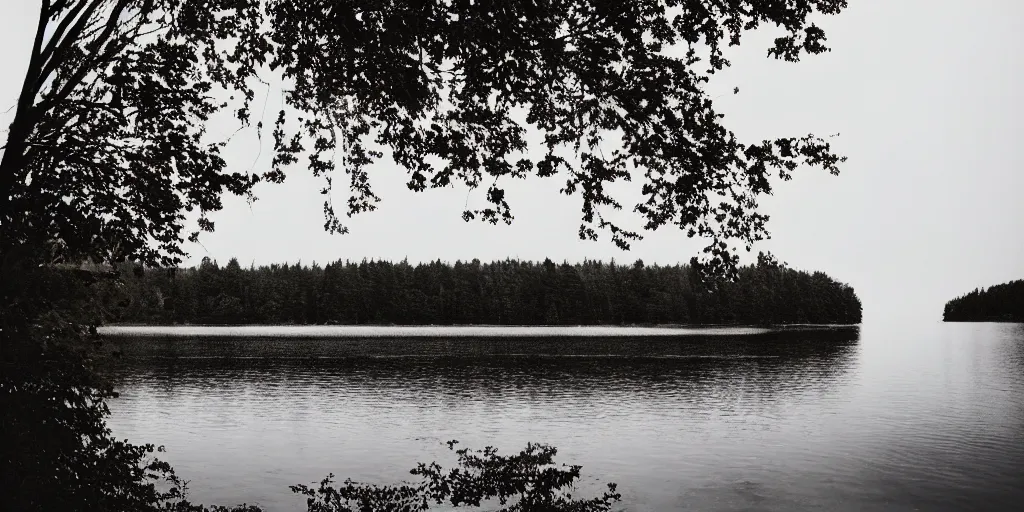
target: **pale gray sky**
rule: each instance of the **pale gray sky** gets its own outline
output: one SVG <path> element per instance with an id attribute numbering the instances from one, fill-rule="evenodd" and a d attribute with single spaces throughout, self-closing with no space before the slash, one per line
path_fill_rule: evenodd
<path id="1" fill-rule="evenodd" d="M 752 35 L 731 56 L 733 68 L 713 81 L 729 126 L 744 140 L 793 135 L 842 133 L 833 145 L 850 158 L 838 178 L 810 168 L 798 171 L 793 181 L 777 185 L 775 196 L 762 201 L 762 212 L 770 214 L 773 239 L 760 245 L 798 269 L 821 270 L 855 287 L 865 306 L 865 322 L 896 317 L 940 318 L 943 302 L 965 291 L 1024 277 L 1024 153 L 1018 149 L 1024 121 L 1024 2 L 1003 0 L 854 0 L 842 15 L 820 19 L 834 51 L 793 65 L 764 58 L 773 35 L 769 29 Z M 227 199 L 225 210 L 214 216 L 218 232 L 202 237 L 203 246 L 188 245 L 192 264 L 207 255 L 223 262 L 235 255 L 244 263 L 332 261 L 339 258 L 438 259 L 593 259 L 671 263 L 688 261 L 703 245 L 670 228 L 651 234 L 625 253 L 606 240 L 586 243 L 577 239 L 580 200 L 557 194 L 565 178 L 534 179 L 506 186 L 516 219 L 512 226 L 462 222 L 460 215 L 468 199 L 464 188 L 412 193 L 405 188 L 405 172 L 386 161 L 370 176 L 383 202 L 378 211 L 349 220 L 351 235 L 324 234 L 319 183 L 297 168 L 283 185 L 263 185 L 251 210 L 242 200 Z M 4 0 L 0 22 L 1 112 L 14 103 L 27 61 L 38 1 Z M 259 150 L 253 135 L 233 141 L 229 163 L 248 169 Z M 469 205 L 482 204 L 484 188 L 468 196 Z M 266 149 L 256 167 L 270 163 Z M 740 86 L 740 95 L 731 95 L 732 86 Z M 5 126 L 12 113 L 0 116 Z"/>

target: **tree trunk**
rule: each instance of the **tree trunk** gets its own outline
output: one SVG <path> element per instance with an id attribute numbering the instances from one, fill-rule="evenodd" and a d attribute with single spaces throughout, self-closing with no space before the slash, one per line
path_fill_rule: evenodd
<path id="1" fill-rule="evenodd" d="M 11 210 L 11 202 L 14 184 L 21 177 L 24 164 L 25 144 L 28 135 L 22 113 L 18 112 L 14 121 L 11 125 L 0 166 L 0 251 L 9 245 L 6 235 L 17 213 Z"/>

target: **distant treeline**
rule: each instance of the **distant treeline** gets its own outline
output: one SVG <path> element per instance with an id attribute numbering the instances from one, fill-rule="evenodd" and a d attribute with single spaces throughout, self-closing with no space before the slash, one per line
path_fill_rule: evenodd
<path id="1" fill-rule="evenodd" d="M 965 295 L 956 298 L 946 303 L 943 317 L 944 321 L 993 321 L 1024 322 L 1024 279 L 993 286 L 987 289 L 977 289 Z"/>
<path id="2" fill-rule="evenodd" d="M 649 266 L 640 261 L 630 265 L 589 261 L 579 264 L 507 260 L 488 263 L 472 262 L 410 264 L 385 261 L 338 261 L 325 266 L 277 265 L 243 268 L 232 258 L 224 267 L 206 258 L 196 269 L 146 269 L 128 264 L 120 268 L 121 284 L 104 283 L 100 296 L 108 321 L 128 323 L 175 324 L 496 324 L 500 325 L 691 324 L 767 324 L 810 323 L 853 324 L 861 321 L 861 305 L 852 288 L 820 272 L 810 273 L 792 270 L 761 257 L 758 264 L 741 268 L 737 281 L 721 283 L 710 292 L 690 265 Z"/>

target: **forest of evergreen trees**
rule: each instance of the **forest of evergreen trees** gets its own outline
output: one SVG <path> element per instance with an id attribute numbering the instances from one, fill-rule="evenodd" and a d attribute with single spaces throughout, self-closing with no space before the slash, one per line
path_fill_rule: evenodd
<path id="1" fill-rule="evenodd" d="M 946 303 L 943 316 L 943 321 L 978 321 L 982 322 L 991 321 L 1024 322 L 1024 280 L 1018 280 L 993 286 L 987 289 L 977 289 L 965 295 L 956 298 Z"/>
<path id="2" fill-rule="evenodd" d="M 759 257 L 759 264 L 741 268 L 737 281 L 721 283 L 713 292 L 700 283 L 697 273 L 689 265 L 647 266 L 641 260 L 631 265 L 587 261 L 581 264 L 507 260 L 488 263 L 472 262 L 410 264 L 385 261 L 335 262 L 322 267 L 280 264 L 243 269 L 235 258 L 223 266 L 206 258 L 196 269 L 145 269 L 129 263 L 120 269 L 121 282 L 103 284 L 98 299 L 108 322 L 162 324 L 370 324 L 425 325 L 480 324 L 509 325 L 774 324 L 800 323 L 851 324 L 861 321 L 861 305 L 852 288 L 820 272 L 810 273 L 793 270 Z"/>

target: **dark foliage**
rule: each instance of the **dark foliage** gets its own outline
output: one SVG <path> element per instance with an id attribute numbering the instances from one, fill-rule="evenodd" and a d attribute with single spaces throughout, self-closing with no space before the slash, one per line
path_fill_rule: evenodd
<path id="1" fill-rule="evenodd" d="M 243 173 L 228 169 L 221 153 L 224 141 L 210 141 L 205 131 L 208 120 L 227 105 L 217 97 L 238 92 L 243 109 L 253 99 L 247 83 L 270 47 L 259 30 L 264 19 L 259 0 L 42 0 L 29 64 L 0 162 L 0 254 L 16 244 L 33 250 L 35 258 L 46 262 L 115 261 L 128 257 L 171 264 L 182 254 L 186 212 L 220 210 L 222 193 L 246 193 L 251 179 Z M 234 51 L 225 42 L 234 37 L 241 39 Z M 213 228 L 204 218 L 199 227 Z"/>
<path id="2" fill-rule="evenodd" d="M 860 323 L 861 305 L 853 290 L 820 272 L 810 273 L 789 269 L 762 258 L 758 265 L 740 267 L 737 281 L 721 282 L 708 289 L 690 265 L 648 266 L 639 261 L 630 266 L 590 261 L 575 265 L 513 261 L 410 264 L 384 261 L 336 262 L 325 266 L 277 265 L 243 269 L 234 258 L 224 267 L 207 260 L 194 269 L 144 270 L 136 265 L 122 265 L 122 292 L 130 299 L 126 304 L 105 307 L 112 322 L 171 324 L 493 324 L 497 325 L 692 324 Z"/>
<path id="3" fill-rule="evenodd" d="M 101 341 L 89 327 L 97 317 L 90 307 L 90 287 L 105 276 L 70 268 L 35 267 L 5 259 L 0 266 L 0 294 L 6 307 L 0 309 L 0 487 L 0 510 L 7 512 L 88 511 L 170 511 L 189 512 L 203 510 L 184 500 L 185 484 L 168 464 L 154 457 L 161 450 L 151 445 L 136 445 L 114 438 L 104 422 L 109 412 L 104 399 L 116 395 L 94 361 L 100 352 L 93 349 Z"/>
<path id="4" fill-rule="evenodd" d="M 1012 322 L 1024 322 L 1024 280 L 1018 280 L 993 286 L 987 289 L 978 289 L 949 301 L 945 306 L 943 316 L 943 321 L 956 321 L 993 322 L 997 321 Z"/>
<path id="5" fill-rule="evenodd" d="M 616 484 L 608 484 L 608 491 L 598 498 L 574 499 L 570 492 L 579 478 L 581 466 L 559 466 L 554 464 L 555 448 L 545 445 L 530 444 L 517 455 L 501 456 L 493 446 L 477 451 L 454 448 L 456 441 L 449 441 L 448 446 L 458 454 L 458 467 L 445 472 L 437 463 L 419 464 L 410 473 L 421 478 L 421 483 L 390 486 L 379 486 L 359 484 L 347 479 L 340 487 L 333 487 L 333 474 L 322 480 L 316 489 L 303 485 L 293 486 L 292 491 L 306 495 L 309 512 L 331 512 L 422 511 L 429 510 L 433 504 L 472 507 L 499 504 L 501 512 L 591 512 L 608 511 L 621 497 L 616 491 Z"/>
<path id="6" fill-rule="evenodd" d="M 199 230 L 214 229 L 206 214 L 221 209 L 223 193 L 250 196 L 260 181 L 281 182 L 289 165 L 301 161 L 324 182 L 326 230 L 345 232 L 339 217 L 374 209 L 377 201 L 367 168 L 387 155 L 408 172 L 411 191 L 461 185 L 486 189 L 487 207 L 466 210 L 462 217 L 495 223 L 514 219 L 502 185 L 508 179 L 559 176 L 562 191 L 583 200 L 579 238 L 596 239 L 602 230 L 624 249 L 641 234 L 608 221 L 604 214 L 624 206 L 610 194 L 610 183 L 635 180 L 642 199 L 630 207 L 646 231 L 669 225 L 710 241 L 701 268 L 716 275 L 735 271 L 737 246 L 748 247 L 767 236 L 767 216 L 757 212 L 758 198 L 772 192 L 772 176 L 787 180 L 801 164 L 837 174 L 842 160 L 825 140 L 811 134 L 742 143 L 724 124 L 706 87 L 712 75 L 730 66 L 724 51 L 746 32 L 768 24 L 780 32 L 767 56 L 787 61 L 827 51 L 824 34 L 811 17 L 840 13 L 846 0 L 752 1 L 715 2 L 670 0 L 592 1 L 519 0 L 502 2 L 377 0 L 43 0 L 28 68 L 0 160 L 0 251 L 16 243 L 33 247 L 44 260 L 60 262 L 137 260 L 167 266 L 180 261 L 188 211 L 199 211 Z M 211 140 L 205 129 L 217 113 L 234 114 L 241 126 L 255 131 L 273 160 L 267 169 L 230 168 L 222 156 L 225 140 Z M 257 94 L 270 95 L 262 73 L 280 77 L 289 85 L 265 121 L 266 107 L 252 106 Z M 343 213 L 336 214 L 332 191 L 336 170 L 345 174 Z M 541 135 L 539 147 L 527 147 L 527 132 Z"/>
<path id="7" fill-rule="evenodd" d="M 349 215 L 374 209 L 377 202 L 366 168 L 386 152 L 409 173 L 408 189 L 420 191 L 460 182 L 471 188 L 486 187 L 487 208 L 465 210 L 462 217 L 496 223 L 514 219 L 501 182 L 533 175 L 565 179 L 562 192 L 582 198 L 581 239 L 594 239 L 604 230 L 623 249 L 641 236 L 605 218 L 602 213 L 623 207 L 610 193 L 610 183 L 637 180 L 643 199 L 631 207 L 647 230 L 674 225 L 689 236 L 708 237 L 706 271 L 731 274 L 737 261 L 731 242 L 748 246 L 767 236 L 767 217 L 756 212 L 758 197 L 771 193 L 770 176 L 788 178 L 799 165 L 818 167 L 836 175 L 842 158 L 833 153 L 827 141 L 811 135 L 743 143 L 724 126 L 705 87 L 712 75 L 728 66 L 724 48 L 739 43 L 743 33 L 765 24 L 783 29 L 768 56 L 790 61 L 827 51 L 824 32 L 808 18 L 814 13 L 836 14 L 846 6 L 846 0 L 801 0 L 793 2 L 640 0 L 628 1 L 567 1 L 523 0 L 496 4 L 466 0 L 406 2 L 396 1 L 272 0 L 269 9 L 276 49 L 273 65 L 296 84 L 284 101 L 298 116 L 282 109 L 275 124 L 275 166 L 263 177 L 274 180 L 307 149 L 312 173 L 325 176 L 324 194 L 330 196 L 333 162 L 342 161 L 350 193 L 344 212 Z M 329 197 L 324 206 L 329 230 L 344 231 Z M 538 151 L 527 154 L 527 132 L 539 133 L 544 139 Z"/>

